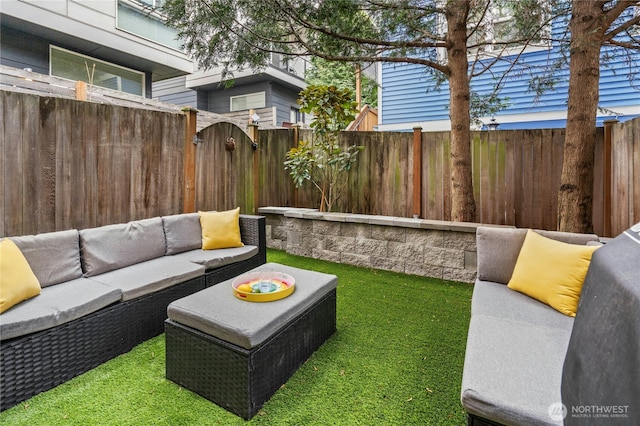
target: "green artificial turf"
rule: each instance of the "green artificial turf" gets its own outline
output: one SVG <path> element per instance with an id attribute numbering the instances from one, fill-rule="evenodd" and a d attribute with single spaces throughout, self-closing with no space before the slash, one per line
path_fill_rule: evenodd
<path id="1" fill-rule="evenodd" d="M 164 374 L 164 335 L 149 340 L 128 353 L 49 391 L 36 396 L 0 414 L 0 424 L 23 425 L 232 425 L 236 424 L 303 425 L 465 425 L 465 415 L 459 401 L 461 379 L 472 289 L 471 285 L 349 266 L 289 255 L 281 251 L 268 250 L 268 261 L 338 275 L 337 331 L 282 387 L 253 419 L 247 422 L 197 395 L 165 379 Z"/>

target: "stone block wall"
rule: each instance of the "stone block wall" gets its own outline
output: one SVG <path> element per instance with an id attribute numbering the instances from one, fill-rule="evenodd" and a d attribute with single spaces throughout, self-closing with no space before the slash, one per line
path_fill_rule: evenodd
<path id="1" fill-rule="evenodd" d="M 479 224 L 450 222 L 381 216 L 334 213 L 321 213 L 315 210 L 266 207 L 259 209 L 259 213 L 266 216 L 267 238 L 268 247 L 283 250 L 292 254 L 359 266 L 463 282 L 474 282 L 476 275 L 476 256 L 475 233 Z"/>

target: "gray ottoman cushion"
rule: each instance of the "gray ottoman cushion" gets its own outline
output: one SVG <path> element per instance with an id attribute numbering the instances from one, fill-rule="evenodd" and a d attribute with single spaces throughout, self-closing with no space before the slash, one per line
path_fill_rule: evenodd
<path id="1" fill-rule="evenodd" d="M 121 291 L 86 278 L 79 278 L 44 288 L 39 296 L 28 300 L 3 313 L 0 323 L 0 334 L 3 340 L 29 334 L 54 327 L 82 317 L 121 300 Z"/>
<path id="2" fill-rule="evenodd" d="M 94 276 L 93 279 L 110 287 L 121 291 L 123 301 L 130 300 L 174 285 L 204 275 L 204 266 L 163 256 L 159 258 L 153 259 Z"/>
<path id="3" fill-rule="evenodd" d="M 198 213 L 183 214 L 167 216 L 163 216 L 162 219 L 166 240 L 166 254 L 171 255 L 195 249 L 201 249 L 202 245 L 202 230 Z"/>
<path id="4" fill-rule="evenodd" d="M 258 253 L 258 247 L 248 245 L 243 247 L 207 250 L 198 249 L 180 253 L 173 256 L 175 258 L 203 265 L 207 270 L 216 268 L 240 261 L 249 259 Z"/>
<path id="5" fill-rule="evenodd" d="M 88 277 L 100 274 L 159 257 L 164 256 L 165 252 L 165 237 L 161 218 L 157 217 L 121 224 L 117 224 L 83 230 L 79 231 L 80 236 L 82 263 L 84 271 L 84 276 Z"/>
<path id="6" fill-rule="evenodd" d="M 82 276 L 79 247 L 79 237 L 77 229 L 62 231 L 10 238 L 22 252 L 38 280 L 42 288 L 63 282 L 76 279 Z"/>
<path id="7" fill-rule="evenodd" d="M 248 302 L 237 299 L 233 294 L 231 287 L 232 280 L 226 281 L 171 303 L 168 308 L 168 317 L 174 321 L 247 349 L 258 346 L 323 297 L 337 287 L 337 276 L 310 271 L 272 263 L 268 263 L 261 267 L 254 269 L 271 268 L 292 275 L 296 281 L 295 291 L 289 296 L 280 300 L 262 303 Z"/>

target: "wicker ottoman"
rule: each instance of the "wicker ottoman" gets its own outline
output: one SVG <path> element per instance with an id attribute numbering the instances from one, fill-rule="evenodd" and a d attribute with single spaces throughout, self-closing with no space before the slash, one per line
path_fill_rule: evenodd
<path id="1" fill-rule="evenodd" d="M 255 269 L 270 268 L 292 275 L 296 281 L 296 290 L 285 299 L 263 303 L 256 303 L 239 300 L 232 295 L 231 279 L 173 302 L 167 308 L 168 318 L 165 323 L 166 339 L 166 378 L 195 392 L 245 419 L 253 417 L 263 405 L 318 347 L 336 331 L 336 276 L 271 263 Z"/>

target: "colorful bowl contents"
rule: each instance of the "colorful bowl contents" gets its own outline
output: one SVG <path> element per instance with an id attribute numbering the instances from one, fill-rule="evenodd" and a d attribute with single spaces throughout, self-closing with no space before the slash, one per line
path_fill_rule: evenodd
<path id="1" fill-rule="evenodd" d="M 278 300 L 288 296 L 294 291 L 295 284 L 295 280 L 291 275 L 284 273 L 267 269 L 251 272 L 241 275 L 232 281 L 232 289 L 235 297 L 245 301 L 264 302 Z"/>

